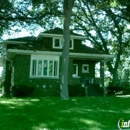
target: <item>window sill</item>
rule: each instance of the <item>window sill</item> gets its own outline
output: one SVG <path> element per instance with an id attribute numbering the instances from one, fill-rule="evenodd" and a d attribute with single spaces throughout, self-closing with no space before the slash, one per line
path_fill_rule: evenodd
<path id="1" fill-rule="evenodd" d="M 33 79 L 59 79 L 59 77 L 35 77 L 31 76 L 28 78 Z"/>
<path id="2" fill-rule="evenodd" d="M 89 71 L 82 71 L 82 73 L 89 73 Z"/>
<path id="3" fill-rule="evenodd" d="M 71 76 L 74 78 L 82 78 L 79 76 Z"/>

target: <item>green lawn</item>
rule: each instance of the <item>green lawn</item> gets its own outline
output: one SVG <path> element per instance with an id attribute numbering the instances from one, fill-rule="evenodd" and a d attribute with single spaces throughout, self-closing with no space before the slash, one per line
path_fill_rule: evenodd
<path id="1" fill-rule="evenodd" d="M 123 118 L 130 119 L 130 98 L 104 97 L 93 97 L 71 98 L 67 101 L 63 101 L 58 98 L 51 98 L 47 97 L 49 98 L 10 98 L 12 99 L 6 98 L 0 98 L 0 130 L 118 130 L 117 123 L 120 118 Z"/>

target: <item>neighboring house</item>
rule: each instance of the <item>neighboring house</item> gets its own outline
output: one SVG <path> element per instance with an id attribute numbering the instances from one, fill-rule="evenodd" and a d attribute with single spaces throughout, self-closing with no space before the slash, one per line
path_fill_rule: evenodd
<path id="1" fill-rule="evenodd" d="M 63 30 L 59 28 L 56 28 L 51 30 L 40 33 L 38 37 L 28 37 L 12 39 L 7 40 L 3 42 L 3 49 L 5 54 L 4 58 L 6 71 L 5 76 L 5 85 L 7 89 L 11 86 L 16 85 L 27 85 L 36 87 L 35 90 L 35 95 L 44 96 L 56 96 L 60 95 L 60 89 L 61 61 L 62 57 L 63 35 Z M 75 86 L 75 91 L 77 86 L 83 87 L 84 85 L 91 84 L 98 84 L 102 85 L 103 88 L 104 86 L 104 63 L 112 59 L 114 57 L 113 56 L 100 51 L 89 47 L 81 43 L 85 40 L 85 37 L 81 35 L 74 33 L 71 32 L 70 49 L 69 71 L 68 80 L 69 86 Z M 101 77 L 99 81 L 95 77 L 95 65 L 97 62 L 101 62 Z M 5 91 L 9 92 L 9 90 Z"/>

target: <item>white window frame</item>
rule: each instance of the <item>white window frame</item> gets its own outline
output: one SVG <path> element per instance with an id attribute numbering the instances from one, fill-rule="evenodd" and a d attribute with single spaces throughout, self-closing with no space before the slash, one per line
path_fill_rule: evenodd
<path id="1" fill-rule="evenodd" d="M 63 38 L 55 37 L 53 37 L 53 48 L 56 49 L 62 49 L 63 47 Z M 70 48 L 68 49 L 73 50 L 74 48 L 74 39 L 69 39 L 71 40 L 71 44 L 72 44 Z M 55 41 L 57 39 L 59 39 L 60 44 L 59 42 L 60 45 L 59 46 L 55 46 Z"/>
<path id="2" fill-rule="evenodd" d="M 73 78 L 79 77 L 78 74 L 78 64 L 73 64 L 73 66 L 76 66 L 76 71 L 73 75 L 72 73 Z"/>
<path id="3" fill-rule="evenodd" d="M 33 78 L 47 77 L 48 78 L 59 78 L 59 56 L 47 55 L 42 56 L 44 55 L 31 55 L 30 71 L 30 77 Z M 42 64 L 42 68 L 41 71 L 42 71 L 40 76 L 38 73 L 38 61 L 42 61 L 41 66 Z M 44 68 L 44 62 L 47 61 L 47 65 L 46 63 L 47 67 L 47 74 L 44 74 L 43 68 L 44 70 L 43 66 Z M 36 61 L 36 68 L 35 73 L 33 76 L 33 61 Z M 53 69 L 51 76 L 50 73 L 51 73 L 49 67 L 50 69 L 50 65 L 52 62 L 52 71 Z M 55 67 L 54 64 L 56 64 L 56 68 L 53 67 Z"/>
<path id="4" fill-rule="evenodd" d="M 82 73 L 89 73 L 89 64 L 83 64 L 82 67 Z M 84 69 L 84 67 L 87 67 L 87 70 Z"/>

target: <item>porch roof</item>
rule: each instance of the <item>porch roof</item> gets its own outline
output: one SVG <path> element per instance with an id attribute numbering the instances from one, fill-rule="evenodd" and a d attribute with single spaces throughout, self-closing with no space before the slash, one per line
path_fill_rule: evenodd
<path id="1" fill-rule="evenodd" d="M 70 52 L 69 56 L 77 59 L 82 59 L 95 61 L 97 62 L 103 60 L 108 61 L 114 58 L 114 56 L 112 55 L 103 54 L 101 55 L 102 54 L 97 54 L 83 53 L 76 53 Z M 29 55 L 33 54 L 40 55 L 53 55 L 51 56 L 55 55 L 59 55 L 60 57 L 62 56 L 62 52 L 58 52 L 46 51 L 39 51 L 25 50 L 8 49 L 7 52 L 7 58 L 11 60 L 12 59 L 14 58 L 16 54 L 20 54 Z"/>

